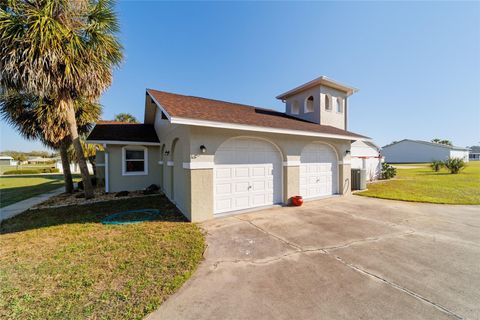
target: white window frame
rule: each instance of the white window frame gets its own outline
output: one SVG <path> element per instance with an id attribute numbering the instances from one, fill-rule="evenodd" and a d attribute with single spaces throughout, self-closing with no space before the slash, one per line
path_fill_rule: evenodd
<path id="1" fill-rule="evenodd" d="M 336 112 L 340 114 L 342 114 L 344 109 L 344 99 L 342 97 L 338 97 L 335 99 L 336 103 Z"/>
<path id="2" fill-rule="evenodd" d="M 131 176 L 148 175 L 148 148 L 143 146 L 127 145 L 129 146 L 126 146 L 122 147 L 122 176 Z M 144 171 L 127 172 L 126 169 L 126 152 L 127 150 L 138 151 L 140 150 L 144 152 Z M 130 161 L 134 161 L 136 160 L 128 160 Z M 142 160 L 138 160 L 136 161 L 141 161 Z"/>
<path id="3" fill-rule="evenodd" d="M 304 104 L 304 113 L 313 113 L 315 110 L 315 99 L 313 95 L 310 95 L 305 99 Z M 308 110 L 309 100 L 311 97 L 312 99 L 312 110 Z"/>
<path id="4" fill-rule="evenodd" d="M 330 94 L 325 94 L 325 111 L 331 112 L 333 108 L 332 103 L 332 98 Z M 328 109 L 327 107 L 328 105 Z"/>

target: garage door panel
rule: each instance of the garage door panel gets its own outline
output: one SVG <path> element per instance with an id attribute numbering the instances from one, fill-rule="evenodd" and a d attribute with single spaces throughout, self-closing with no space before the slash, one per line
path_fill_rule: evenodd
<path id="1" fill-rule="evenodd" d="M 248 178 L 249 176 L 249 168 L 247 167 L 236 167 L 238 168 L 234 168 L 234 173 L 235 171 L 234 177 L 237 178 Z"/>
<path id="2" fill-rule="evenodd" d="M 248 139 L 231 140 L 226 146 L 221 146 L 215 155 L 214 181 L 215 185 L 215 194 L 214 213 L 220 213 L 244 209 L 257 206 L 262 206 L 276 203 L 281 201 L 281 177 L 282 163 L 280 154 L 273 145 L 265 141 Z M 226 186 L 230 183 L 230 189 Z"/>
<path id="3" fill-rule="evenodd" d="M 220 211 L 227 211 L 231 210 L 232 206 L 232 199 L 228 198 L 224 199 L 217 199 L 216 201 L 217 209 Z"/>
<path id="4" fill-rule="evenodd" d="M 243 208 L 247 208 L 249 205 L 249 196 L 250 195 L 246 194 L 243 196 L 238 196 L 234 198 L 235 202 L 235 208 L 239 208 L 239 209 Z"/>
<path id="5" fill-rule="evenodd" d="M 221 195 L 226 194 L 230 194 L 232 191 L 232 184 L 230 183 L 217 183 L 216 186 L 216 194 Z"/>
<path id="6" fill-rule="evenodd" d="M 225 178 L 225 179 L 233 177 L 232 176 L 232 168 L 220 168 L 216 170 L 216 178 Z"/>
<path id="7" fill-rule="evenodd" d="M 249 182 L 247 181 L 243 181 L 245 182 L 235 182 L 235 189 L 234 187 L 235 193 L 248 192 L 249 188 Z"/>

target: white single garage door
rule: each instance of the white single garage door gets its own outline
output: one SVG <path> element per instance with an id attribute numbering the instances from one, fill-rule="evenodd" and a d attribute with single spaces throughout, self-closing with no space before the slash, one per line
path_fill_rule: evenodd
<path id="1" fill-rule="evenodd" d="M 337 174 L 337 157 L 335 152 L 330 146 L 319 143 L 311 143 L 304 148 L 301 153 L 300 176 L 300 195 L 306 198 L 311 198 L 331 195 L 337 193 L 338 193 L 337 186 L 338 177 Z"/>
<path id="2" fill-rule="evenodd" d="M 220 146 L 215 155 L 214 180 L 214 213 L 217 214 L 262 206 L 270 205 L 282 202 L 281 181 L 281 173 L 282 165 L 281 156 L 278 150 L 269 142 L 262 140 L 242 138 L 229 140 Z"/>

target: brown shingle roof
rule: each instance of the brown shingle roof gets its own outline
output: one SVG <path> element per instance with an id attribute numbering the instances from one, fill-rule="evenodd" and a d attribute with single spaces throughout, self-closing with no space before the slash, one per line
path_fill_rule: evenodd
<path id="1" fill-rule="evenodd" d="M 284 113 L 268 109 L 228 102 L 203 98 L 183 95 L 148 89 L 147 91 L 165 110 L 171 117 L 175 117 L 228 123 L 266 127 L 273 128 L 315 132 L 320 133 L 355 137 L 360 138 L 368 138 L 357 134 L 331 126 L 321 125 L 317 124 L 295 118 Z"/>
<path id="2" fill-rule="evenodd" d="M 117 141 L 158 143 L 159 140 L 153 125 L 145 124 L 138 124 L 126 123 L 111 121 L 99 121 L 88 136 L 87 140 L 92 141 Z"/>

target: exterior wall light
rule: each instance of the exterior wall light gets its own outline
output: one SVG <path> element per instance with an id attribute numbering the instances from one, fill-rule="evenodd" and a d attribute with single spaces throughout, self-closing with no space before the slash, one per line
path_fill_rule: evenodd
<path id="1" fill-rule="evenodd" d="M 166 150 L 168 151 L 165 151 L 165 155 L 168 156 L 170 152 L 171 151 Z"/>
<path id="2" fill-rule="evenodd" d="M 207 148 L 203 145 L 201 145 L 200 148 L 201 153 L 205 153 L 207 150 Z"/>
<path id="3" fill-rule="evenodd" d="M 347 155 L 351 153 L 351 151 L 349 149 L 345 151 L 346 156 Z"/>

